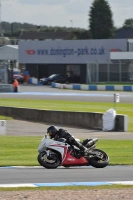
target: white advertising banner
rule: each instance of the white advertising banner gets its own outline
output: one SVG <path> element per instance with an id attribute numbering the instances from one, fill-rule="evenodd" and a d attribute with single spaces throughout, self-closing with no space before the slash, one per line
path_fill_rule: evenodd
<path id="1" fill-rule="evenodd" d="M 88 62 L 108 62 L 110 59 L 110 52 L 119 51 L 117 52 L 126 51 L 127 49 L 127 39 L 110 39 L 106 40 L 103 39 L 99 40 L 52 40 L 36 41 L 32 40 L 28 41 L 20 41 L 19 44 L 19 63 L 24 63 L 24 64 L 28 63 L 41 64 L 85 64 Z"/>

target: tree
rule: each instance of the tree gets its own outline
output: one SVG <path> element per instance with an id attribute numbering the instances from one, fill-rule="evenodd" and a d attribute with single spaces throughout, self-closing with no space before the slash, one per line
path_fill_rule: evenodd
<path id="1" fill-rule="evenodd" d="M 90 31 L 92 35 L 93 39 L 108 39 L 113 37 L 113 28 L 114 30 L 113 23 L 112 14 L 111 9 L 107 1 L 105 0 L 94 0 L 91 7 L 90 6 L 89 19 L 89 25 Z"/>
<path id="2" fill-rule="evenodd" d="M 126 19 L 123 25 L 123 29 L 124 28 L 132 29 L 133 27 L 133 19 L 131 17 L 130 19 Z"/>

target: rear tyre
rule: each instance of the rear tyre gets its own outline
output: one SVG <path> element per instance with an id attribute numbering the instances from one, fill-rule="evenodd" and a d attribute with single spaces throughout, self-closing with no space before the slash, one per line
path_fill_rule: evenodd
<path id="1" fill-rule="evenodd" d="M 52 152 L 48 157 L 47 154 L 44 150 L 44 152 L 42 152 L 38 155 L 37 159 L 40 165 L 48 169 L 54 169 L 58 167 L 61 163 L 59 156 L 54 152 Z"/>
<path id="2" fill-rule="evenodd" d="M 95 156 L 90 157 L 89 161 L 90 165 L 96 168 L 102 168 L 106 167 L 109 163 L 109 158 L 107 154 L 103 151 L 99 149 L 91 149 L 91 152 L 96 153 L 97 153 L 100 158 L 94 157 Z"/>

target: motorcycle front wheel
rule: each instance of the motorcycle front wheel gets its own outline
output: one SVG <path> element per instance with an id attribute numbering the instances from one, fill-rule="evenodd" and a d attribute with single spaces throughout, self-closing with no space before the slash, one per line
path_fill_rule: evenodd
<path id="1" fill-rule="evenodd" d="M 47 154 L 44 150 L 44 152 L 42 152 L 38 155 L 37 159 L 40 165 L 48 169 L 53 169 L 57 168 L 60 164 L 61 162 L 59 156 L 54 152 L 51 153 L 51 155 L 47 156 Z"/>
<path id="2" fill-rule="evenodd" d="M 90 165 L 96 168 L 102 168 L 106 167 L 109 163 L 109 156 L 103 151 L 99 149 L 91 149 L 92 154 L 93 153 L 95 153 L 99 156 L 98 157 L 94 156 L 90 157 L 89 162 Z"/>

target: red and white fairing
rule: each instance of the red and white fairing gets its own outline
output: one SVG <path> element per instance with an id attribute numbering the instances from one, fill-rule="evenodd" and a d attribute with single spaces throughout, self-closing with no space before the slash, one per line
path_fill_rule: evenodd
<path id="1" fill-rule="evenodd" d="M 64 166 L 84 166 L 88 165 L 88 161 L 85 157 L 75 158 L 72 154 L 72 150 L 68 151 L 68 147 L 70 147 L 70 145 L 65 143 L 49 139 L 47 139 L 44 137 L 41 142 L 38 149 L 39 152 L 45 151 L 45 150 L 49 149 L 53 150 L 52 149 L 60 153 L 62 158 L 62 162 L 61 165 Z"/>

